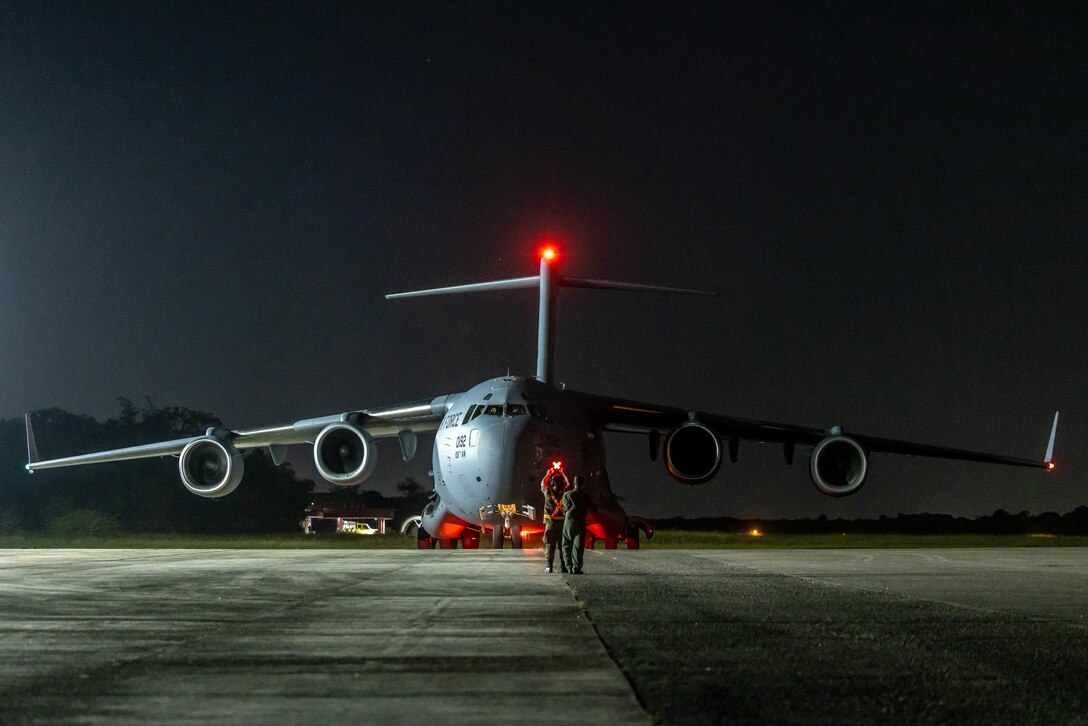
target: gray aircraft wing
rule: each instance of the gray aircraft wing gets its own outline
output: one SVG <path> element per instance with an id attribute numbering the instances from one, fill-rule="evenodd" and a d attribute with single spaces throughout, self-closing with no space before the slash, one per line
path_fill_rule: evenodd
<path id="1" fill-rule="evenodd" d="M 892 439 L 855 432 L 847 432 L 838 427 L 827 429 L 734 417 L 713 413 L 568 391 L 582 402 L 594 425 L 606 431 L 646 434 L 656 438 L 689 421 L 700 423 L 715 433 L 719 439 L 730 442 L 730 455 L 735 461 L 737 441 L 746 440 L 784 444 L 787 448 L 786 459 L 791 459 L 794 446 L 814 447 L 829 437 L 844 436 L 856 441 L 869 453 L 879 452 L 1048 469 L 1052 469 L 1053 449 L 1058 417 L 1056 412 L 1045 458 L 1037 460 Z"/>
<path id="2" fill-rule="evenodd" d="M 39 460 L 30 414 L 26 414 L 28 459 L 27 470 L 31 472 L 46 469 L 116 461 L 178 455 L 191 443 L 213 436 L 228 442 L 237 450 L 269 447 L 274 462 L 281 463 L 286 452 L 284 447 L 292 444 L 313 443 L 318 435 L 331 424 L 348 423 L 365 430 L 373 438 L 401 437 L 402 450 L 407 460 L 415 452 L 415 440 L 412 434 L 435 431 L 458 394 L 448 394 L 440 397 L 387 406 L 361 409 L 279 425 L 244 429 L 212 429 L 202 435 L 124 448 L 45 460 Z"/>

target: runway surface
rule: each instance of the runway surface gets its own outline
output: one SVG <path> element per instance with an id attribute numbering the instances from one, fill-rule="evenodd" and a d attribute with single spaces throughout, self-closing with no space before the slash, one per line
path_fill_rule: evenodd
<path id="1" fill-rule="evenodd" d="M 951 550 L 595 551 L 587 554 L 586 576 L 545 575 L 537 551 L 0 550 L 0 723 L 296 723 L 300 722 L 590 724 L 687 723 L 1088 723 L 1088 549 Z"/>

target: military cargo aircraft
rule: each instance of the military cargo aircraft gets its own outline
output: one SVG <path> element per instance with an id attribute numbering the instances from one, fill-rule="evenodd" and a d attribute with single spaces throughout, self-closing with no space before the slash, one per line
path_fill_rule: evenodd
<path id="1" fill-rule="evenodd" d="M 611 490 L 606 467 L 603 433 L 618 432 L 646 436 L 650 459 L 662 458 L 669 474 L 681 484 L 699 485 L 715 477 L 726 455 L 735 463 L 740 439 L 781 445 L 785 463 L 792 464 L 798 447 L 809 451 L 809 476 L 818 490 L 836 498 L 856 493 L 867 480 L 871 454 L 889 453 L 1051 469 L 1058 414 L 1054 418 L 1046 454 L 1040 461 L 876 437 L 861 433 L 761 421 L 570 390 L 553 382 L 555 302 L 561 287 L 713 296 L 713 292 L 569 277 L 557 273 L 558 253 L 551 245 L 540 252 L 539 275 L 387 295 L 387 299 L 532 288 L 539 291 L 538 347 L 535 377 L 508 375 L 487 380 L 467 390 L 402 404 L 358 409 L 282 425 L 242 429 L 211 428 L 199 436 L 49 460 L 39 460 L 29 413 L 26 417 L 29 471 L 138 458 L 177 456 L 182 484 L 197 496 L 214 498 L 230 494 L 241 482 L 244 466 L 243 451 L 267 446 L 274 462 L 283 463 L 289 445 L 311 444 L 317 471 L 327 481 L 342 488 L 366 482 L 377 466 L 376 438 L 397 438 L 405 462 L 415 457 L 419 434 L 434 432 L 432 500 L 413 523 L 420 547 L 479 547 L 482 533 L 491 532 L 491 546 L 521 548 L 525 537 L 544 530 L 540 480 L 555 463 L 585 478 L 585 489 L 594 505 L 588 520 L 589 540 L 603 539 L 607 549 L 622 541 L 631 549 L 653 532 L 644 519 L 628 516 Z"/>

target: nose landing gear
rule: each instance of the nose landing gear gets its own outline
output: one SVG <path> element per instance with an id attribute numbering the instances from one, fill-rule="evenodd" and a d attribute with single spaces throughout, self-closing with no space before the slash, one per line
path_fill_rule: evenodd
<path id="1" fill-rule="evenodd" d="M 496 524 L 492 529 L 492 538 L 491 543 L 492 549 L 502 549 L 504 540 L 507 533 L 509 533 L 510 541 L 510 547 L 513 549 L 523 549 L 524 543 L 524 539 L 522 535 L 522 526 L 514 524 L 508 527 Z"/>

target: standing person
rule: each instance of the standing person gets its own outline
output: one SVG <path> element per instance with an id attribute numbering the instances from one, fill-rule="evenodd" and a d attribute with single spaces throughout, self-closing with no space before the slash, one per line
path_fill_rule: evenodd
<path id="1" fill-rule="evenodd" d="M 576 475 L 573 480 L 571 488 L 562 496 L 561 503 L 565 518 L 563 526 L 562 553 L 563 563 L 571 574 L 582 574 L 582 570 L 585 542 L 585 533 L 587 512 L 592 508 L 592 502 L 583 490 L 584 476 Z"/>
<path id="2" fill-rule="evenodd" d="M 553 467 L 545 475 L 541 482 L 541 490 L 544 496 L 544 522 L 545 528 L 543 537 L 546 561 L 545 573 L 552 573 L 556 549 L 561 537 L 564 519 L 564 513 L 561 501 L 565 489 L 569 487 L 569 482 L 562 469 Z M 565 561 L 561 555 L 560 562 L 562 572 L 567 572 Z"/>

